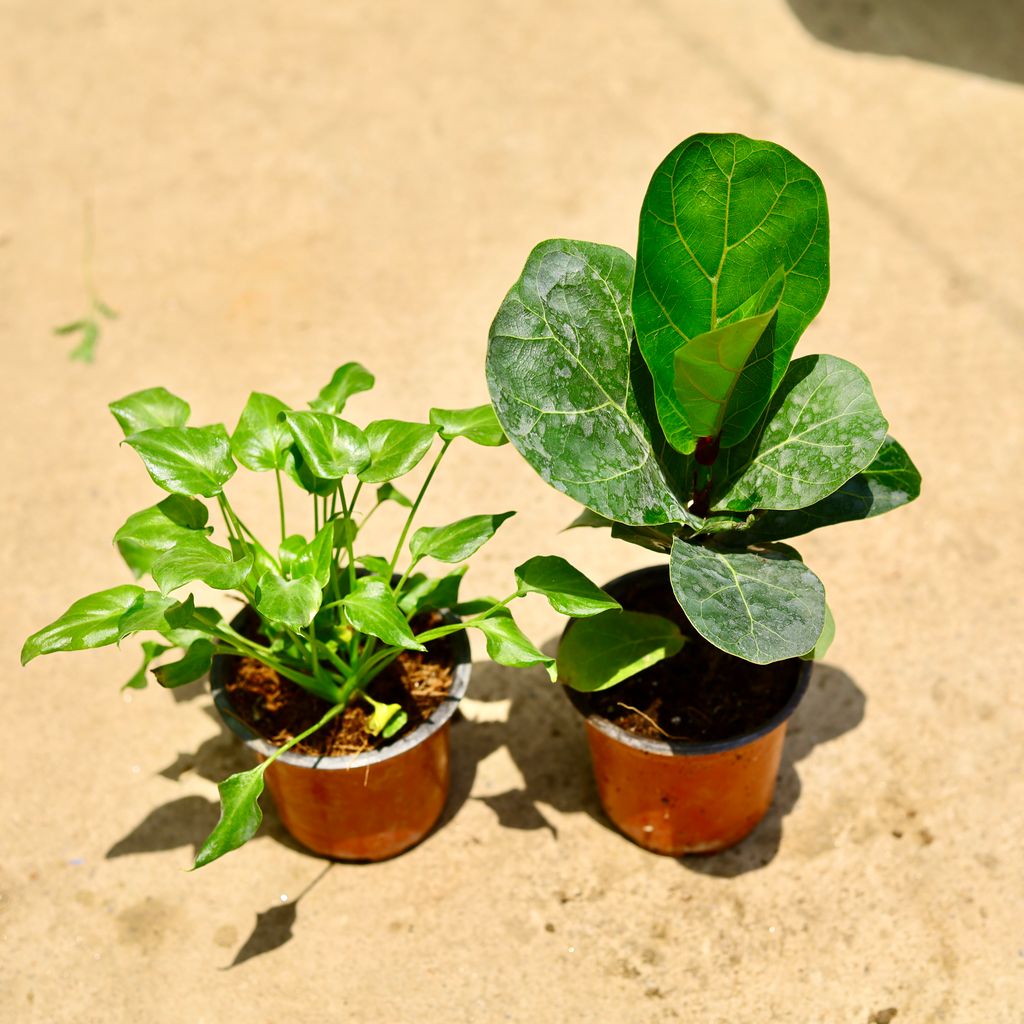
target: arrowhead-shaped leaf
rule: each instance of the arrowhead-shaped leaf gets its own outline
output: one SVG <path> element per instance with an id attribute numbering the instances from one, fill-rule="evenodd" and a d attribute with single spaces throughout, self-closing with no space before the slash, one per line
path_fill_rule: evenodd
<path id="1" fill-rule="evenodd" d="M 320 530 L 309 544 L 304 546 L 297 555 L 291 568 L 291 574 L 295 576 L 312 575 L 323 589 L 329 585 L 331 567 L 333 563 L 333 550 L 335 527 L 334 522 L 328 522 Z"/>
<path id="2" fill-rule="evenodd" d="M 401 609 L 407 616 L 411 617 L 420 611 L 428 609 L 439 610 L 454 608 L 458 604 L 461 581 L 469 566 L 463 565 L 442 577 L 434 578 L 418 573 L 408 579 L 398 602 Z M 365 565 L 367 560 L 361 560 Z"/>
<path id="3" fill-rule="evenodd" d="M 506 612 L 481 619 L 468 620 L 466 624 L 481 631 L 485 637 L 486 649 L 489 657 L 498 664 L 513 667 L 528 667 L 534 665 L 543 665 L 553 682 L 558 678 L 554 659 L 541 652 L 518 627 L 510 614 Z"/>
<path id="4" fill-rule="evenodd" d="M 825 598 L 822 584 L 793 549 L 783 545 L 766 545 L 750 551 L 718 550 L 677 539 L 671 552 L 670 573 L 674 592 L 690 622 L 711 644 L 748 661 L 763 664 L 801 655 L 812 649 L 821 634 L 825 619 Z"/>
<path id="5" fill-rule="evenodd" d="M 641 408 L 644 368 L 631 361 L 632 323 L 628 304 L 634 264 L 630 255 L 614 247 L 553 239 L 534 248 L 519 279 L 502 304 L 491 328 L 487 359 L 487 379 L 496 414 L 512 443 L 547 482 L 597 512 L 619 521 L 641 524 L 679 521 L 684 511 L 679 480 L 686 479 L 683 469 L 667 468 L 675 457 L 666 448 L 654 417 L 644 417 Z"/>
<path id="6" fill-rule="evenodd" d="M 261 579 L 255 595 L 256 610 L 270 622 L 295 629 L 308 627 L 319 610 L 322 600 L 322 589 L 312 574 L 288 580 L 273 572 L 266 572 Z"/>
<path id="7" fill-rule="evenodd" d="M 218 785 L 221 802 L 221 815 L 217 825 L 205 841 L 196 856 L 193 869 L 201 867 L 238 848 L 255 835 L 262 821 L 262 814 L 258 804 L 259 797 L 263 793 L 265 762 L 252 769 L 231 776 Z"/>
<path id="8" fill-rule="evenodd" d="M 388 501 L 394 502 L 402 507 L 411 508 L 413 504 L 412 500 L 388 482 L 376 489 L 377 501 L 381 503 Z"/>
<path id="9" fill-rule="evenodd" d="M 95 593 L 76 601 L 57 620 L 33 634 L 26 640 L 21 652 L 21 664 L 26 664 L 37 656 L 62 651 L 74 651 L 101 647 L 117 642 L 120 636 L 120 620 L 144 594 L 143 588 L 133 585 L 123 585 Z"/>
<path id="10" fill-rule="evenodd" d="M 675 352 L 683 345 L 725 323 L 780 270 L 783 276 L 771 363 L 773 388 L 779 385 L 799 336 L 820 308 L 828 289 L 828 217 L 824 191 L 817 174 L 781 146 L 732 134 L 700 134 L 685 140 L 665 158 L 654 174 L 642 206 L 632 307 L 639 345 L 654 377 L 658 415 L 669 442 L 681 452 L 693 451 L 695 438 L 673 386 Z"/>
<path id="11" fill-rule="evenodd" d="M 346 617 L 353 628 L 362 633 L 377 637 L 392 647 L 422 651 L 426 648 L 416 640 L 405 616 L 400 609 L 394 596 L 386 583 L 373 577 L 363 577 L 357 581 L 355 588 L 342 600 Z"/>
<path id="12" fill-rule="evenodd" d="M 197 534 L 208 535 L 213 529 L 206 526 L 209 512 L 203 503 L 195 499 L 177 495 L 170 495 L 159 503 L 130 516 L 114 535 L 114 540 L 123 559 L 137 577 L 149 572 L 154 561 L 163 553 L 180 541 Z"/>
<path id="13" fill-rule="evenodd" d="M 318 397 L 309 403 L 312 409 L 323 412 L 338 414 L 342 412 L 349 397 L 357 393 L 370 390 L 375 382 L 374 376 L 358 363 L 350 362 L 338 368 L 334 373 L 330 382 L 320 392 Z"/>
<path id="14" fill-rule="evenodd" d="M 714 510 L 743 512 L 758 509 L 795 509 L 812 505 L 833 492 L 872 462 L 886 436 L 887 423 L 878 407 L 866 376 L 855 365 L 830 355 L 813 355 L 794 360 L 760 421 L 745 442 L 722 453 L 713 468 L 712 502 Z"/>
<path id="15" fill-rule="evenodd" d="M 171 493 L 212 497 L 220 493 L 225 483 L 234 474 L 236 467 L 231 457 L 229 440 L 224 425 L 216 424 L 211 426 L 196 428 L 180 426 L 146 429 L 127 438 L 126 442 L 139 453 L 153 481 Z"/>
<path id="16" fill-rule="evenodd" d="M 582 617 L 593 616 L 608 610 L 621 608 L 619 603 L 610 597 L 582 573 L 560 556 L 535 556 L 515 569 L 515 575 L 519 585 L 518 592 L 522 595 L 532 592 L 542 594 L 556 611 L 566 615 Z"/>
<path id="17" fill-rule="evenodd" d="M 171 393 L 161 386 L 132 393 L 119 400 L 110 403 L 108 407 L 121 427 L 126 437 L 144 430 L 161 427 L 177 427 L 184 426 L 190 414 L 190 408 L 187 402 Z"/>
<path id="18" fill-rule="evenodd" d="M 666 658 L 678 653 L 685 641 L 677 625 L 661 616 L 631 611 L 607 611 L 595 617 L 574 622 L 559 646 L 557 664 L 560 681 L 578 691 L 593 692 L 609 688 Z"/>
<path id="19" fill-rule="evenodd" d="M 161 686 L 171 689 L 186 685 L 199 679 L 209 672 L 216 647 L 210 640 L 204 637 L 199 637 L 192 642 L 183 656 L 179 660 L 159 666 L 154 670 L 154 674 Z"/>
<path id="20" fill-rule="evenodd" d="M 499 446 L 507 443 L 508 439 L 492 407 L 489 403 L 475 407 L 464 409 L 450 409 L 434 408 L 430 410 L 429 419 L 431 423 L 445 440 L 463 437 L 477 444 L 485 446 Z"/>
<path id="21" fill-rule="evenodd" d="M 413 469 L 422 459 L 437 436 L 437 431 L 430 425 L 387 419 L 371 422 L 367 427 L 365 433 L 371 460 L 369 465 L 359 471 L 358 476 L 365 483 L 381 483 L 402 476 Z"/>
<path id="22" fill-rule="evenodd" d="M 428 556 L 444 562 L 453 563 L 467 559 L 492 537 L 502 523 L 516 513 L 510 511 L 502 514 L 470 516 L 445 526 L 420 528 L 413 536 L 410 546 L 411 553 L 416 560 Z"/>
<path id="23" fill-rule="evenodd" d="M 251 554 L 247 554 L 237 560 L 233 559 L 232 552 L 213 543 L 204 536 L 195 534 L 180 540 L 175 546 L 162 554 L 153 564 L 151 570 L 153 578 L 165 595 L 189 582 L 200 581 L 215 589 L 226 590 L 239 588 L 252 568 L 253 558 Z"/>
<path id="24" fill-rule="evenodd" d="M 315 477 L 325 480 L 336 480 L 348 474 L 356 474 L 370 463 L 370 452 L 366 438 L 358 427 L 330 413 L 301 411 L 285 413 L 285 421 L 291 430 L 297 447 L 305 463 Z"/>
<path id="25" fill-rule="evenodd" d="M 293 439 L 287 424 L 282 420 L 281 414 L 290 410 L 287 405 L 269 394 L 253 392 L 249 397 L 230 440 L 232 453 L 239 463 L 252 471 L 266 471 L 285 468 L 287 453 Z"/>

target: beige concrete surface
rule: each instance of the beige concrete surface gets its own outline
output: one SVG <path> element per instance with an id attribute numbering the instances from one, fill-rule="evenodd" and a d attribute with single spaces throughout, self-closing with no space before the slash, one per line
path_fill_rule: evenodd
<path id="1" fill-rule="evenodd" d="M 0 1020 L 13 1023 L 624 1021 L 1004 1024 L 1024 1020 L 1024 899 L 1020 570 L 1024 107 L 1019 60 L 1020 5 L 981 6 L 976 20 L 955 16 L 960 3 L 608 2 L 465 2 L 0 0 L 0 295 L 4 704 L 0 878 Z M 800 348 L 846 356 L 866 369 L 894 429 L 926 476 L 922 501 L 883 519 L 812 535 L 798 545 L 826 584 L 840 634 L 794 722 L 773 812 L 747 844 L 715 859 L 674 861 L 643 853 L 601 822 L 578 723 L 542 674 L 478 666 L 455 742 L 454 800 L 442 829 L 409 855 L 379 866 L 326 865 L 288 843 L 273 814 L 250 847 L 192 876 L 182 870 L 216 815 L 215 782 L 243 762 L 216 724 L 206 694 L 118 693 L 137 660 L 131 646 L 16 665 L 21 640 L 79 596 L 128 579 L 108 538 L 156 492 L 104 408 L 107 400 L 158 382 L 191 400 L 196 421 L 234 420 L 249 390 L 269 390 L 297 404 L 314 394 L 337 364 L 357 358 L 378 373 L 378 390 L 351 403 L 356 420 L 481 402 L 487 325 L 535 241 L 561 235 L 635 247 L 635 219 L 651 170 L 676 142 L 698 130 L 734 130 L 783 142 L 820 172 L 831 200 L 832 295 Z M 424 524 L 513 506 L 520 510 L 470 571 L 466 590 L 498 592 L 528 554 L 562 553 L 600 580 L 649 562 L 648 554 L 593 533 L 558 534 L 575 509 L 507 449 L 456 452 L 422 516 Z M 84 313 L 83 208 L 94 208 L 96 283 L 121 318 L 104 331 L 93 367 L 70 362 L 52 327 Z M 274 495 L 265 480 L 231 491 L 251 522 L 272 529 Z M 533 636 L 554 641 L 558 619 L 537 601 L 521 614 Z"/>

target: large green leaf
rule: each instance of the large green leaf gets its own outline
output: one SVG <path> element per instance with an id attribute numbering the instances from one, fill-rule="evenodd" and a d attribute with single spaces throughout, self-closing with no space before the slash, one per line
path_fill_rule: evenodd
<path id="1" fill-rule="evenodd" d="M 823 526 L 877 516 L 908 503 L 919 497 L 921 480 L 919 472 L 902 446 L 888 436 L 868 467 L 845 482 L 836 491 L 812 505 L 798 510 L 764 512 L 748 527 L 737 532 L 736 536 L 744 541 L 774 541 L 798 536 Z"/>
<path id="2" fill-rule="evenodd" d="M 686 615 L 698 632 L 714 645 L 748 661 L 763 664 L 801 655 L 812 649 L 821 634 L 825 619 L 825 594 L 821 582 L 800 559 L 799 553 L 784 545 L 766 545 L 747 551 L 720 550 L 677 539 L 671 552 L 670 571 L 673 590 Z"/>
<path id="3" fill-rule="evenodd" d="M 180 426 L 146 429 L 127 438 L 126 442 L 138 452 L 153 480 L 167 491 L 187 496 L 196 495 L 212 497 L 218 494 L 237 469 L 231 457 L 229 438 L 222 424 L 197 428 Z"/>
<path id="4" fill-rule="evenodd" d="M 26 664 L 37 656 L 62 651 L 74 651 L 101 647 L 117 642 L 121 635 L 119 625 L 122 617 L 144 594 L 143 588 L 133 585 L 123 585 L 95 593 L 75 602 L 55 621 L 33 634 L 25 641 L 21 653 L 21 664 Z"/>
<path id="5" fill-rule="evenodd" d="M 693 451 L 695 438 L 673 386 L 675 353 L 683 344 L 730 321 L 731 316 L 781 270 L 782 284 L 777 297 L 765 292 L 765 305 L 746 314 L 763 312 L 778 301 L 778 315 L 771 354 L 772 390 L 779 384 L 799 337 L 822 305 L 828 289 L 828 216 L 824 191 L 817 174 L 781 146 L 735 134 L 691 136 L 672 151 L 655 171 L 641 209 L 636 276 L 631 301 L 639 345 L 654 377 L 659 418 L 669 442 L 681 452 Z M 757 374 L 761 356 L 750 373 Z"/>
<path id="6" fill-rule="evenodd" d="M 273 572 L 266 572 L 261 579 L 255 595 L 256 608 L 260 615 L 271 622 L 295 629 L 308 627 L 319 609 L 322 601 L 322 589 L 312 574 L 288 580 Z"/>
<path id="7" fill-rule="evenodd" d="M 830 355 L 813 355 L 794 360 L 757 426 L 743 443 L 722 453 L 713 468 L 712 506 L 715 510 L 744 512 L 756 509 L 795 509 L 812 505 L 833 492 L 872 462 L 886 436 L 887 423 L 878 407 L 866 376 L 855 365 Z"/>
<path id="8" fill-rule="evenodd" d="M 574 689 L 585 692 L 593 692 L 609 688 L 666 658 L 678 653 L 685 641 L 676 624 L 660 616 L 632 611 L 607 611 L 593 618 L 574 622 L 559 646 L 557 660 L 559 680 Z"/>
<path id="9" fill-rule="evenodd" d="M 195 534 L 182 539 L 158 558 L 151 567 L 152 577 L 165 595 L 186 584 L 198 580 L 215 589 L 230 590 L 240 587 L 252 568 L 253 556 L 247 553 L 235 561 L 231 551 L 215 544 L 202 535 Z"/>
<path id="10" fill-rule="evenodd" d="M 371 458 L 370 464 L 358 472 L 359 479 L 365 483 L 382 483 L 404 475 L 413 469 L 422 459 L 437 436 L 437 430 L 431 425 L 388 419 L 371 422 L 366 428 L 365 435 Z"/>
<path id="11" fill-rule="evenodd" d="M 119 400 L 109 403 L 108 407 L 121 427 L 126 437 L 144 430 L 161 427 L 177 427 L 184 426 L 190 414 L 190 408 L 187 402 L 171 393 L 161 386 L 132 393 Z"/>
<path id="12" fill-rule="evenodd" d="M 634 261 L 625 251 L 609 246 L 555 239 L 534 248 L 520 278 L 505 298 L 491 327 L 487 359 L 487 379 L 496 414 L 512 443 L 548 483 L 595 511 L 616 520 L 640 525 L 678 521 L 684 512 L 682 477 L 670 474 L 662 458 L 664 440 L 654 418 L 643 416 L 639 387 L 646 384 L 631 357 L 632 323 L 628 306 Z"/>
<path id="13" fill-rule="evenodd" d="M 543 595 L 555 610 L 565 615 L 582 617 L 593 616 L 610 609 L 618 609 L 620 605 L 583 574 L 564 559 L 557 556 L 535 556 L 515 569 L 515 575 L 519 584 L 518 591 L 521 595 L 533 592 Z"/>
<path id="14" fill-rule="evenodd" d="M 534 665 L 543 665 L 553 682 L 557 679 L 556 661 L 539 650 L 519 628 L 509 613 L 502 613 L 485 618 L 466 621 L 467 625 L 477 629 L 484 634 L 487 653 L 492 660 L 499 664 L 512 667 L 528 667 Z"/>
<path id="15" fill-rule="evenodd" d="M 253 392 L 249 397 L 230 440 L 232 453 L 239 463 L 252 471 L 265 471 L 285 469 L 287 452 L 292 443 L 292 434 L 280 415 L 290 410 L 287 405 L 269 394 Z"/>
<path id="16" fill-rule="evenodd" d="M 212 532 L 212 527 L 206 527 L 209 512 L 203 502 L 173 493 L 156 505 L 131 515 L 115 534 L 113 539 L 123 559 L 137 577 L 149 572 L 154 561 L 163 553 L 180 541 L 198 533 L 206 535 Z"/>
<path id="17" fill-rule="evenodd" d="M 163 632 L 171 627 L 165 616 L 169 610 L 177 608 L 179 602 L 157 591 L 144 591 L 122 616 L 118 624 L 117 642 L 132 634 L 149 630 Z"/>
<path id="18" fill-rule="evenodd" d="M 508 439 L 492 407 L 489 403 L 475 407 L 463 409 L 450 409 L 434 408 L 430 410 L 429 419 L 431 424 L 436 427 L 443 439 L 450 440 L 456 437 L 463 437 L 477 444 L 485 446 L 499 446 L 507 443 Z"/>
<path id="19" fill-rule="evenodd" d="M 400 609 L 393 594 L 385 582 L 373 577 L 363 577 L 358 580 L 355 587 L 343 600 L 345 615 L 351 625 L 359 632 L 377 637 L 393 647 L 422 651 L 427 649 L 415 639 L 405 616 Z"/>
<path id="20" fill-rule="evenodd" d="M 442 527 L 422 527 L 415 532 L 410 544 L 411 555 L 417 560 L 428 556 L 444 562 L 453 563 L 467 559 L 492 537 L 502 523 L 515 514 L 514 510 L 499 514 L 487 514 L 470 516 Z"/>
<path id="21" fill-rule="evenodd" d="M 301 411 L 285 413 L 285 420 L 292 432 L 297 447 L 305 463 L 315 477 L 325 480 L 336 480 L 348 474 L 357 474 L 370 463 L 370 452 L 366 438 L 359 428 L 335 415 L 322 412 Z"/>
<path id="22" fill-rule="evenodd" d="M 221 814 L 217 825 L 205 841 L 196 856 L 193 869 L 201 867 L 238 848 L 255 835 L 262 821 L 262 815 L 258 802 L 264 787 L 265 762 L 252 769 L 231 776 L 218 785 L 221 802 Z"/>
<path id="23" fill-rule="evenodd" d="M 334 373 L 330 381 L 320 392 L 318 397 L 309 403 L 312 409 L 323 412 L 338 414 L 342 412 L 349 397 L 357 393 L 366 391 L 374 387 L 375 377 L 359 363 L 349 362 L 338 368 Z"/>

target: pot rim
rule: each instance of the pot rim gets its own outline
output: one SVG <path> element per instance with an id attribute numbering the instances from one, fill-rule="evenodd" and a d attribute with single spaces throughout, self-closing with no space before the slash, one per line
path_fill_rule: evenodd
<path id="1" fill-rule="evenodd" d="M 374 750 L 339 756 L 316 756 L 291 750 L 279 756 L 276 760 L 295 767 L 320 770 L 342 770 L 366 768 L 400 756 L 428 739 L 450 720 L 468 687 L 472 668 L 470 648 L 466 632 L 450 633 L 454 648 L 454 662 L 451 688 L 440 704 L 424 722 L 395 742 Z M 228 659 L 235 655 L 215 655 L 210 672 L 211 690 L 217 710 L 225 724 L 253 751 L 265 758 L 272 755 L 280 748 L 252 729 L 236 716 L 225 689 Z M 448 610 L 441 610 L 446 624 L 461 621 Z M 246 613 L 243 609 L 232 625 Z"/>
<path id="2" fill-rule="evenodd" d="M 648 753 L 666 756 L 689 756 L 724 753 L 745 746 L 772 732 L 790 718 L 807 690 L 814 664 L 813 660 L 800 661 L 795 687 L 790 697 L 780 710 L 758 728 L 738 736 L 716 741 L 689 741 L 641 737 L 624 729 L 595 713 L 586 714 L 585 721 L 589 725 L 610 738 L 630 747 Z M 655 565 L 635 570 L 615 578 L 603 586 L 609 591 L 636 579 L 669 572 L 667 565 Z M 577 702 L 576 692 L 566 687 L 566 693 L 571 703 L 581 715 L 585 714 Z M 572 625 L 571 621 L 563 632 L 563 638 Z"/>

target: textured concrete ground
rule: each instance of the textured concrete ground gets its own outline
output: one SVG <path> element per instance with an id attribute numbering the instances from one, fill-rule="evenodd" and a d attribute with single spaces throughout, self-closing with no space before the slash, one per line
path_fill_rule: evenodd
<path id="1" fill-rule="evenodd" d="M 1019 602 L 1021 465 L 1022 95 L 1019 5 L 982 5 L 972 20 L 948 3 L 699 2 L 288 2 L 0 1 L 0 341 L 3 357 L 3 647 L 6 667 L 0 845 L 0 1020 L 15 1022 L 437 1021 L 1016 1022 L 1024 1021 L 1024 794 Z M 794 722 L 773 812 L 747 844 L 715 859 L 674 861 L 642 853 L 600 821 L 579 726 L 542 674 L 478 666 L 454 742 L 455 792 L 444 826 L 418 849 L 387 865 L 331 867 L 289 844 L 273 816 L 250 847 L 192 876 L 181 870 L 216 816 L 214 781 L 243 763 L 200 692 L 119 694 L 136 654 L 112 649 L 15 667 L 20 640 L 79 596 L 126 579 L 109 537 L 129 513 L 152 502 L 153 487 L 104 408 L 107 400 L 157 382 L 190 399 L 198 422 L 234 418 L 250 389 L 306 400 L 340 362 L 356 358 L 378 372 L 378 390 L 351 405 L 356 419 L 481 402 L 487 324 L 534 242 L 559 234 L 634 247 L 637 210 L 652 168 L 677 141 L 698 130 L 734 130 L 783 142 L 819 171 L 829 193 L 833 231 L 832 295 L 801 347 L 849 357 L 868 371 L 895 433 L 918 460 L 927 487 L 920 503 L 875 522 L 840 527 L 799 544 L 828 587 L 840 634 Z M 481 594 L 499 590 L 528 553 L 561 552 L 599 579 L 649 562 L 645 553 L 594 534 L 557 534 L 575 510 L 507 449 L 457 452 L 422 520 L 519 507 L 467 580 Z M 93 206 L 96 286 L 121 317 L 105 329 L 93 367 L 69 362 L 52 326 L 84 313 L 83 209 Z M 273 498 L 260 484 L 236 494 L 250 521 L 271 527 Z M 533 636 L 552 641 L 561 626 L 539 601 L 522 615 Z"/>

